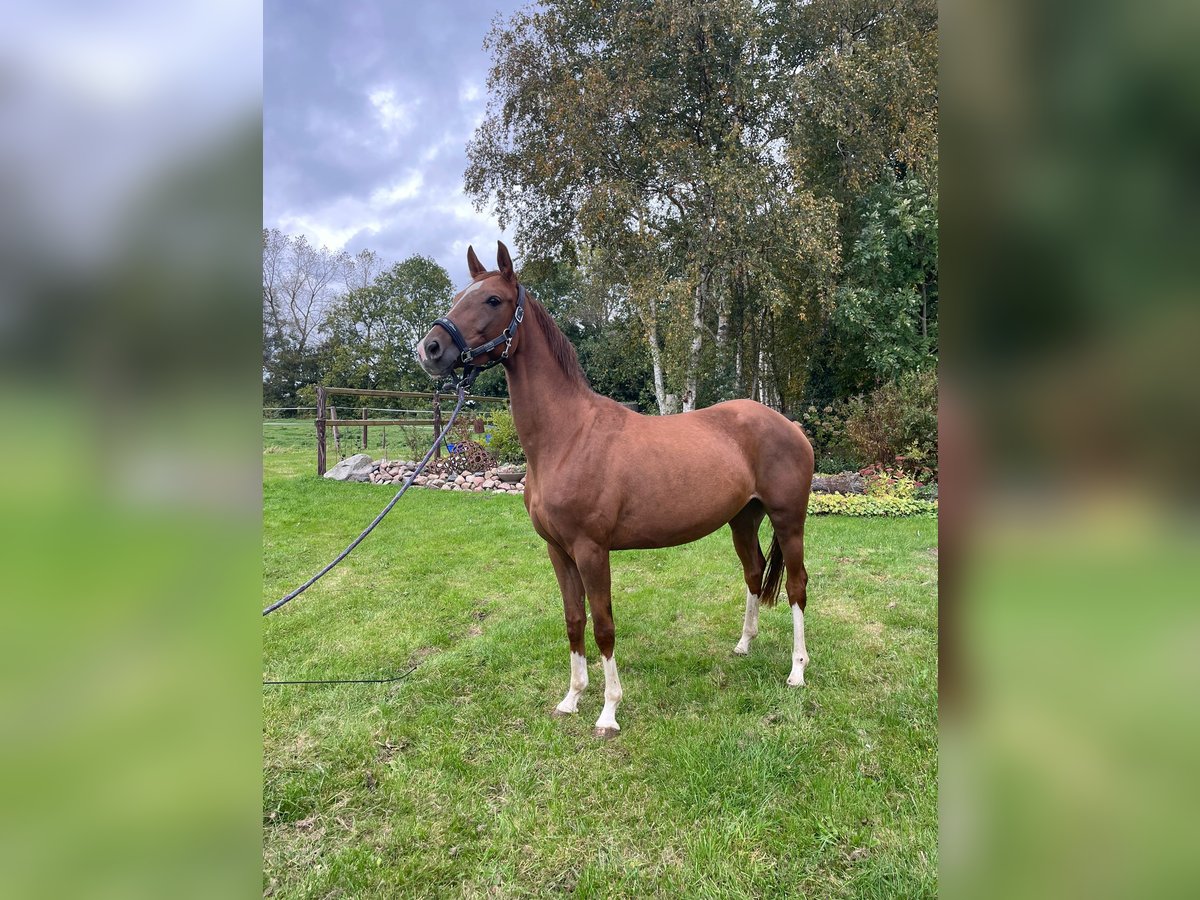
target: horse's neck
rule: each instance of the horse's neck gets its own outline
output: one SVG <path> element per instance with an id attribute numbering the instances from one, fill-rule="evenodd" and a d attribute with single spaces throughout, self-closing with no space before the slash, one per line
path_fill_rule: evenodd
<path id="1" fill-rule="evenodd" d="M 544 335 L 537 328 L 526 326 L 528 330 L 513 356 L 505 367 L 514 424 L 529 463 L 535 467 L 555 458 L 569 442 L 575 431 L 587 422 L 595 395 L 582 383 L 564 374 L 554 357 Z"/>

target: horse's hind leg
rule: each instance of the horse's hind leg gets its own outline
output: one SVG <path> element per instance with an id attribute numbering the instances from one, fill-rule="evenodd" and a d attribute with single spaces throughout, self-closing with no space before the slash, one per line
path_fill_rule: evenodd
<path id="1" fill-rule="evenodd" d="M 798 524 L 782 527 L 776 526 L 776 534 L 782 552 L 786 574 L 786 587 L 793 620 L 793 647 L 791 671 L 786 683 L 791 686 L 802 686 L 804 682 L 804 673 L 810 659 L 806 646 L 805 637 L 804 611 L 806 606 L 808 577 L 804 563 L 804 520 L 802 515 Z"/>
<path id="2" fill-rule="evenodd" d="M 747 590 L 744 623 L 741 637 L 733 652 L 740 655 L 748 655 L 751 642 L 758 633 L 759 604 L 765 561 L 758 539 L 760 525 L 765 513 L 762 503 L 753 499 L 730 522 L 734 546 L 742 565 Z"/>
<path id="3" fill-rule="evenodd" d="M 579 696 L 588 686 L 588 677 L 584 641 L 586 621 L 583 583 L 575 563 L 566 553 L 554 544 L 548 544 L 548 550 L 558 581 L 563 598 L 566 627 L 570 648 L 570 677 L 569 688 L 564 698 L 555 709 L 555 716 L 576 713 Z"/>
<path id="4" fill-rule="evenodd" d="M 808 577 L 804 562 L 804 524 L 808 496 L 804 496 L 805 503 L 798 506 L 799 513 L 794 512 L 796 508 L 773 508 L 768 511 L 774 528 L 774 533 L 768 566 L 770 570 L 765 580 L 764 590 L 768 602 L 773 602 L 772 591 L 777 590 L 781 567 L 786 577 L 785 583 L 793 621 L 793 642 L 792 665 L 787 682 L 790 686 L 804 685 L 804 672 L 810 660 L 805 641 L 804 611 L 806 606 Z"/>

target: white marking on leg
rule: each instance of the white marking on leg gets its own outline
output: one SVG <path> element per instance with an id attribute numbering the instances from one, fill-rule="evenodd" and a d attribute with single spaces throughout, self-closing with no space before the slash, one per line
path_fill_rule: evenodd
<path id="1" fill-rule="evenodd" d="M 740 640 L 734 649 L 734 653 L 741 655 L 748 655 L 752 639 L 758 635 L 758 622 L 760 597 L 747 589 L 745 614 L 743 630 Z"/>
<path id="2" fill-rule="evenodd" d="M 587 664 L 585 655 L 570 652 L 570 684 L 567 694 L 557 707 L 558 711 L 564 713 L 576 713 L 578 701 L 580 695 L 586 688 L 588 684 Z"/>
<path id="3" fill-rule="evenodd" d="M 803 612 L 798 605 L 792 603 L 791 607 L 793 619 L 794 643 L 792 658 L 792 669 L 787 681 L 788 686 L 802 686 L 804 682 L 804 670 L 808 663 L 809 659 L 805 643 L 804 616 Z"/>
<path id="4" fill-rule="evenodd" d="M 602 659 L 605 678 L 605 703 L 601 714 L 596 723 L 596 728 L 621 729 L 616 720 L 616 710 L 622 698 L 622 691 L 616 665 L 615 658 Z"/>

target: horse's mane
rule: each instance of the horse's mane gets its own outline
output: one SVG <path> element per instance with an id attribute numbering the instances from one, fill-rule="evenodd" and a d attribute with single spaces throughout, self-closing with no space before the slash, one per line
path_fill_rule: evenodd
<path id="1" fill-rule="evenodd" d="M 541 303 L 527 293 L 526 302 L 532 319 L 546 339 L 552 355 L 565 376 L 580 383 L 590 389 L 590 384 L 579 362 L 575 348 Z"/>

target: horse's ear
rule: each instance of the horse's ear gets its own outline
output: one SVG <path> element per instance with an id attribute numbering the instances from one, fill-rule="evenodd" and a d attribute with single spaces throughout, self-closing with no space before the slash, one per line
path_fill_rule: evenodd
<path id="1" fill-rule="evenodd" d="M 503 242 L 498 241 L 497 265 L 500 272 L 510 282 L 515 281 L 514 267 L 508 250 Z"/>
<path id="2" fill-rule="evenodd" d="M 473 278 L 486 271 L 485 267 L 481 264 L 472 246 L 469 246 L 467 253 L 467 262 L 470 275 Z"/>

